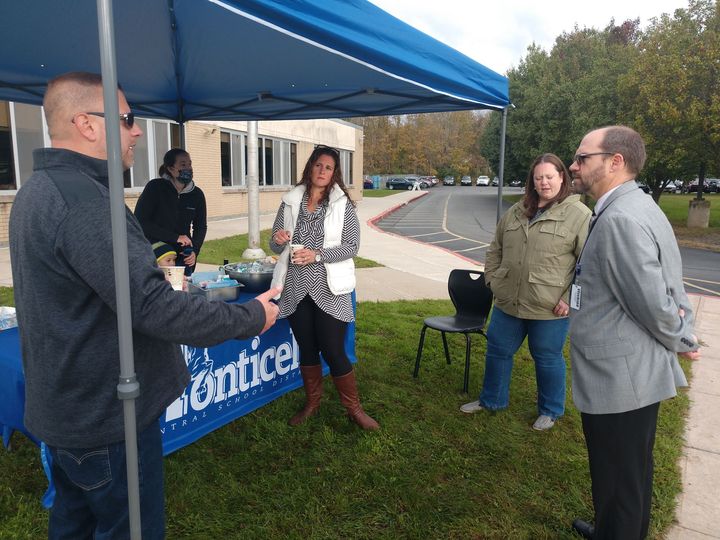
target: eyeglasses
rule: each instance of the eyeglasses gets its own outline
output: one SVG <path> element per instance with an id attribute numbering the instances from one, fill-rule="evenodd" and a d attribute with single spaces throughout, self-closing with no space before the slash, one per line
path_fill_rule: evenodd
<path id="1" fill-rule="evenodd" d="M 573 161 L 579 166 L 581 166 L 587 158 L 592 156 L 599 155 L 614 155 L 614 153 L 608 152 L 595 152 L 591 153 L 581 153 L 574 156 Z"/>
<path id="2" fill-rule="evenodd" d="M 129 129 L 133 127 L 135 121 L 135 117 L 133 111 L 128 113 L 120 114 L 119 116 L 121 120 L 125 123 L 126 127 Z M 92 115 L 105 118 L 105 112 L 87 112 L 84 114 Z M 74 124 L 74 117 L 72 121 Z"/>

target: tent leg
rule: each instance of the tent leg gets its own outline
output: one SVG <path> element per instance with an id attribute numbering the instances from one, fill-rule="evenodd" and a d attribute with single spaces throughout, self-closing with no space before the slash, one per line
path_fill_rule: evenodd
<path id="1" fill-rule="evenodd" d="M 108 161 L 110 208 L 116 294 L 120 366 L 120 381 L 118 385 L 118 396 L 123 402 L 125 428 L 129 519 L 131 540 L 141 539 L 137 441 L 135 406 L 135 399 L 139 394 L 139 384 L 136 379 L 134 367 L 128 260 L 127 229 L 125 210 L 120 134 L 120 118 L 118 114 L 106 114 L 105 118 Z M 119 111 L 119 106 L 112 4 L 111 0 L 97 0 L 100 57 L 103 85 L 104 111 Z"/>
<path id="2" fill-rule="evenodd" d="M 499 177 L 497 201 L 497 211 L 496 222 L 499 222 L 502 215 L 502 191 L 504 180 L 505 145 L 507 113 L 508 108 L 507 107 L 502 110 L 502 121 L 500 145 L 499 166 Z"/>

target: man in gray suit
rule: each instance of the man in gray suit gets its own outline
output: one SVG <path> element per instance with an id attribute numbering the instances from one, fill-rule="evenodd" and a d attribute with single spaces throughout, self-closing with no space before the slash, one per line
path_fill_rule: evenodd
<path id="1" fill-rule="evenodd" d="M 680 253 L 670 224 L 653 199 L 641 191 L 634 180 L 644 164 L 646 153 L 640 134 L 625 126 L 610 126 L 589 132 L 583 139 L 571 167 L 576 191 L 587 193 L 597 201 L 584 250 L 577 264 L 575 281 L 571 289 L 570 331 L 573 399 L 581 414 L 589 461 L 595 517 L 595 526 L 578 519 L 572 525 L 584 537 L 598 539 L 643 539 L 648 532 L 652 491 L 654 439 L 660 402 L 676 395 L 676 387 L 688 385 L 676 354 L 695 359 L 699 357 L 697 340 L 692 331 L 693 313 L 683 286 Z"/>

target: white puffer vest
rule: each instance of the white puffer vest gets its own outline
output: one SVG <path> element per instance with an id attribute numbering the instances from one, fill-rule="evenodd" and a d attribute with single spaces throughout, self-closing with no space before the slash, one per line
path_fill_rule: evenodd
<path id="1" fill-rule="evenodd" d="M 323 248 L 332 248 L 341 244 L 346 206 L 348 202 L 347 195 L 335 184 L 330 192 L 328 208 L 323 221 L 324 231 Z M 326 270 L 328 286 L 331 292 L 335 295 L 347 294 L 353 291 L 356 284 L 354 260 L 350 258 L 342 261 L 323 264 Z M 287 230 L 294 231 L 300 211 L 302 199 L 306 189 L 304 185 L 299 185 L 284 195 L 281 200 L 285 203 L 283 228 Z M 272 287 L 284 284 L 289 263 L 290 247 L 288 243 L 280 255 L 273 274 Z"/>

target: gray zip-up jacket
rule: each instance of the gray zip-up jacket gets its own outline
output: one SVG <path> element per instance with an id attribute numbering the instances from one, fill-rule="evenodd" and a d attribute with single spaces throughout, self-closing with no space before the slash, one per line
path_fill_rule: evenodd
<path id="1" fill-rule="evenodd" d="M 88 448 L 118 442 L 124 439 L 122 407 L 117 397 L 119 358 L 107 162 L 63 149 L 41 149 L 34 152 L 34 173 L 16 195 L 10 218 L 10 244 L 14 289 L 26 382 L 25 426 L 36 436 L 53 447 Z M 156 265 L 152 249 L 133 214 L 126 208 L 126 214 L 135 369 L 140 385 L 140 395 L 136 402 L 138 430 L 146 429 L 184 389 L 190 379 L 178 343 L 205 347 L 233 338 L 248 338 L 261 332 L 265 322 L 264 308 L 256 300 L 241 305 L 213 302 L 172 289 Z"/>

